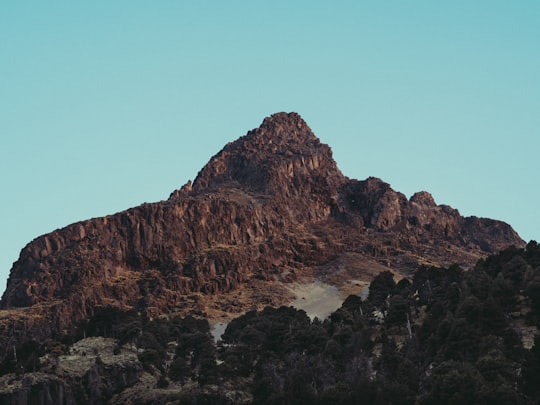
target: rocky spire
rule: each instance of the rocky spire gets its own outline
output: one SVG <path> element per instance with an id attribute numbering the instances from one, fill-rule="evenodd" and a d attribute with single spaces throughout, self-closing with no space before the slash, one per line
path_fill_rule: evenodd
<path id="1" fill-rule="evenodd" d="M 193 185 L 193 191 L 199 192 L 228 183 L 237 183 L 255 190 L 266 193 L 273 193 L 292 183 L 309 182 L 310 176 L 313 172 L 338 182 L 345 180 L 333 159 L 330 147 L 326 144 L 322 144 L 299 114 L 280 112 L 264 119 L 260 127 L 250 131 L 244 136 L 235 141 L 228 144 L 217 154 L 210 161 L 199 173 Z"/>

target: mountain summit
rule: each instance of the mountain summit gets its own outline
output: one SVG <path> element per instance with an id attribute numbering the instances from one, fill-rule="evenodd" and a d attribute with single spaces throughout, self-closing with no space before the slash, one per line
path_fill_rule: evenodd
<path id="1" fill-rule="evenodd" d="M 279 113 L 265 119 L 260 127 L 250 132 L 236 141 L 228 144 L 201 170 L 194 183 L 194 190 L 201 191 L 213 186 L 219 186 L 224 183 L 235 181 L 250 189 L 265 192 L 277 192 L 282 185 L 280 175 L 282 168 L 286 169 L 284 174 L 297 181 L 296 175 L 305 176 L 327 174 L 333 178 L 343 177 L 332 158 L 330 147 L 321 143 L 301 117 L 295 113 Z"/>
<path id="2" fill-rule="evenodd" d="M 279 305 L 293 300 L 287 289 L 288 283 L 319 279 L 338 285 L 365 283 L 381 270 L 390 270 L 405 276 L 412 274 L 420 265 L 448 265 L 455 262 L 469 268 L 480 258 L 509 246 L 524 246 L 523 242 L 509 225 L 495 220 L 461 216 L 457 210 L 445 205 L 437 205 L 429 193 L 421 192 L 408 199 L 381 180 L 371 177 L 363 181 L 348 179 L 338 170 L 329 146 L 321 143 L 297 113 L 279 113 L 266 118 L 260 127 L 224 147 L 199 173 L 195 180 L 174 191 L 166 201 L 143 205 L 112 215 L 76 223 L 37 238 L 25 247 L 11 270 L 8 285 L 0 304 L 4 310 L 0 315 L 0 333 L 4 340 L 28 338 L 41 339 L 49 336 L 70 334 L 99 310 L 105 308 L 136 309 L 151 316 L 173 313 L 198 315 L 214 319 L 265 305 Z"/>

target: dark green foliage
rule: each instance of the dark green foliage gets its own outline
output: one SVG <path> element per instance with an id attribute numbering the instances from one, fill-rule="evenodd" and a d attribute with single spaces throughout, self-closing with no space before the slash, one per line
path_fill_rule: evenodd
<path id="1" fill-rule="evenodd" d="M 133 311 L 124 312 L 116 308 L 103 308 L 91 319 L 85 327 L 87 335 L 97 335 L 117 338 L 119 346 L 116 350 L 118 354 L 120 346 L 127 344 L 133 348 L 137 347 L 140 352 L 138 357 L 145 369 L 150 372 L 161 372 L 160 384 L 166 384 L 166 374 L 173 380 L 185 381 L 187 379 L 195 379 L 204 385 L 216 372 L 216 352 L 208 321 L 189 316 L 185 318 L 160 318 L 151 320 Z M 172 349 L 174 356 L 171 363 L 168 355 Z M 177 348 L 171 349 L 171 345 Z"/>
<path id="2" fill-rule="evenodd" d="M 215 374 L 216 358 L 215 348 L 212 337 L 209 332 L 194 331 L 190 333 L 185 333 L 179 336 L 175 359 L 176 363 L 176 373 L 182 370 L 183 361 L 188 365 L 191 372 L 190 377 L 198 378 L 200 383 L 206 383 Z M 186 375 L 180 375 L 181 378 Z"/>
<path id="3" fill-rule="evenodd" d="M 441 363 L 432 370 L 430 375 L 426 380 L 426 391 L 420 398 L 419 404 L 424 405 L 469 404 L 475 404 L 479 403 L 477 396 L 483 383 L 483 379 L 480 373 L 468 363 L 449 361 Z"/>
<path id="4" fill-rule="evenodd" d="M 45 353 L 45 347 L 37 342 L 31 341 L 19 345 L 15 345 L 6 348 L 8 354 L 0 364 L 0 375 L 8 373 L 21 373 L 37 371 L 41 368 L 39 357 Z"/>
<path id="5" fill-rule="evenodd" d="M 147 349 L 137 356 L 143 365 L 146 371 L 152 372 L 152 366 L 156 368 L 161 371 L 165 370 L 164 369 L 164 358 L 163 354 L 154 349 Z"/>
<path id="6" fill-rule="evenodd" d="M 250 390 L 256 404 L 450 404 L 510 404 L 515 405 L 540 403 L 540 336 L 531 350 L 524 349 L 516 325 L 522 324 L 524 313 L 532 326 L 540 325 L 540 248 L 536 242 L 530 242 L 525 249 L 508 249 L 478 262 L 474 269 L 464 271 L 456 265 L 448 268 L 421 267 L 411 280 L 402 280 L 396 284 L 391 272 L 382 272 L 372 282 L 368 299 L 363 301 L 357 296 L 349 296 L 341 307 L 324 320 L 310 320 L 305 312 L 290 307 L 272 308 L 249 312 L 230 322 L 217 349 L 214 344 L 207 321 L 191 317 L 150 320 L 133 312 L 124 313 L 115 309 L 102 309 L 86 326 L 87 333 L 115 337 L 120 344 L 133 345 L 143 351 L 138 355 L 146 370 L 158 374 L 158 385 L 164 388 L 169 384 L 198 382 L 201 389 L 179 399 L 179 403 L 208 404 L 231 403 L 221 393 L 237 383 Z M 2 370 L 13 371 L 17 365 L 27 371 L 41 349 L 37 347 L 17 348 L 17 362 L 3 363 Z M 202 389 L 217 386 L 217 391 Z"/>
<path id="7" fill-rule="evenodd" d="M 142 320 L 142 317 L 135 311 L 125 311 L 115 307 L 105 307 L 103 308 L 97 309 L 94 315 L 87 324 L 82 327 L 86 336 L 98 336 L 118 338 L 128 341 L 130 337 L 130 333 L 134 333 L 135 329 L 140 329 Z"/>
<path id="8" fill-rule="evenodd" d="M 540 326 L 540 270 L 538 273 L 534 274 L 532 278 L 526 286 L 525 290 L 525 294 L 529 300 L 530 305 L 531 309 L 529 316 L 529 323 L 538 327 Z"/>
<path id="9" fill-rule="evenodd" d="M 165 388 L 169 386 L 169 382 L 164 375 L 161 375 L 159 379 L 157 384 L 158 388 Z"/>
<path id="10" fill-rule="evenodd" d="M 232 322 L 226 332 L 220 354 L 226 368 L 254 377 L 253 392 L 256 404 L 332 403 L 337 404 L 359 403 L 382 404 L 520 404 L 533 403 L 540 398 L 540 350 L 525 351 L 518 335 L 511 324 L 512 312 L 523 309 L 523 292 L 531 305 L 531 312 L 536 319 L 540 319 L 540 276 L 530 263 L 540 264 L 540 250 L 536 244 L 530 244 L 526 250 L 510 249 L 480 262 L 474 270 L 464 271 L 457 266 L 446 268 L 424 267 L 418 270 L 412 281 L 402 280 L 396 285 L 390 272 L 383 272 L 372 281 L 368 300 L 364 302 L 357 296 L 348 297 L 340 308 L 326 320 L 310 322 L 304 314 L 291 308 L 267 309 L 261 312 L 251 312 Z M 383 314 L 383 320 L 373 323 L 373 310 Z"/>
<path id="11" fill-rule="evenodd" d="M 277 309 L 268 307 L 259 313 L 252 311 L 232 321 L 228 326 L 222 338 L 223 344 L 232 344 L 241 345 L 255 349 L 260 352 L 272 352 L 280 354 L 297 350 L 299 347 L 303 348 L 307 344 L 316 344 L 310 336 L 305 330 L 311 328 L 311 323 L 305 312 L 297 310 L 291 307 L 281 307 Z"/>
<path id="12" fill-rule="evenodd" d="M 369 293 L 368 300 L 373 306 L 382 308 L 386 310 L 386 301 L 389 295 L 393 293 L 396 286 L 392 273 L 388 271 L 384 271 L 375 277 L 371 283 L 369 289 Z"/>
<path id="13" fill-rule="evenodd" d="M 169 368 L 168 374 L 171 379 L 175 381 L 184 381 L 192 375 L 192 370 L 189 362 L 185 358 L 181 357 L 176 357 L 171 364 Z"/>
<path id="14" fill-rule="evenodd" d="M 535 337 L 534 345 L 530 351 L 526 355 L 522 370 L 524 391 L 537 401 L 540 400 L 540 334 Z"/>
<path id="15" fill-rule="evenodd" d="M 406 324 L 409 311 L 409 301 L 401 295 L 394 295 L 389 300 L 389 306 L 387 315 L 385 321 L 386 326 L 403 326 Z"/>

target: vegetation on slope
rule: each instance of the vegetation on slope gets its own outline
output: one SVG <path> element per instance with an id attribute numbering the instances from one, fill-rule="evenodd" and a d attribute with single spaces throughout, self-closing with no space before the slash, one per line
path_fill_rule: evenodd
<path id="1" fill-rule="evenodd" d="M 147 374 L 154 376 L 155 386 L 139 397 L 140 403 L 160 403 L 157 398 L 174 399 L 178 403 L 239 403 L 230 390 L 244 391 L 243 402 L 258 404 L 466 404 L 531 404 L 540 402 L 540 304 L 540 248 L 534 240 L 524 249 L 510 248 L 477 263 L 474 269 L 466 272 L 456 266 L 447 268 L 425 267 L 419 268 L 412 279 L 395 282 L 391 273 L 382 271 L 371 283 L 368 300 L 362 301 L 358 296 L 349 296 L 340 308 L 324 320 L 310 319 L 305 312 L 290 307 L 272 308 L 247 313 L 229 323 L 220 343 L 214 344 L 207 321 L 191 317 L 150 319 L 132 312 L 105 309 L 80 330 L 87 335 L 111 337 L 116 339 L 118 347 L 135 351 Z M 54 357 L 66 349 L 60 341 L 43 344 L 32 343 L 19 347 L 1 365 L 1 373 L 29 373 L 40 369 L 45 352 Z M 120 402 L 121 392 L 107 400 Z"/>

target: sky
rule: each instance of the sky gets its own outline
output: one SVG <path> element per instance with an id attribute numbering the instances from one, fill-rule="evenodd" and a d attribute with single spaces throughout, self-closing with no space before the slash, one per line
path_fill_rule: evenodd
<path id="1" fill-rule="evenodd" d="M 322 142 L 331 145 L 338 167 L 351 178 L 379 177 L 408 197 L 420 190 L 430 191 L 437 203 L 451 205 L 465 215 L 494 218 L 510 223 L 524 240 L 540 240 L 540 218 L 538 214 L 540 154 L 540 1 L 459 0 L 453 1 L 258 1 L 157 1 L 125 0 L 63 1 L 1 0 L 0 5 L 0 292 L 21 249 L 36 237 L 80 220 L 111 214 L 147 202 L 161 201 L 195 175 L 220 148 L 260 125 L 264 117 L 280 111 L 298 111 Z"/>

